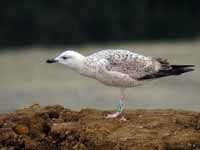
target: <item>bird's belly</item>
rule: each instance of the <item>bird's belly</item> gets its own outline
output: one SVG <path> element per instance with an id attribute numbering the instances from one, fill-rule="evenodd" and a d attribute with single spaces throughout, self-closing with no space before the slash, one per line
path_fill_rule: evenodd
<path id="1" fill-rule="evenodd" d="M 133 87 L 141 85 L 141 82 L 131 78 L 121 78 L 121 79 L 113 77 L 105 78 L 97 78 L 99 77 L 95 78 L 102 83 L 109 86 L 120 87 L 128 88 L 129 87 Z"/>
<path id="2" fill-rule="evenodd" d="M 106 85 L 110 86 L 119 87 L 125 87 L 125 88 L 138 86 L 142 84 L 142 81 L 139 81 L 130 77 L 127 75 L 126 77 L 118 76 L 114 76 L 103 71 L 101 72 L 102 71 L 98 71 L 94 70 L 96 71 L 89 71 L 81 72 L 81 75 L 91 78 L 95 79 Z"/>

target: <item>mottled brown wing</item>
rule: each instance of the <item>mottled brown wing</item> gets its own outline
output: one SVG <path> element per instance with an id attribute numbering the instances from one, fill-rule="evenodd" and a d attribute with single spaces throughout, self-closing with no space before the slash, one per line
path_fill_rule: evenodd
<path id="1" fill-rule="evenodd" d="M 135 79 L 138 79 L 144 77 L 148 75 L 155 74 L 160 68 L 160 63 L 154 59 L 140 55 L 136 55 L 138 56 L 126 57 L 128 58 L 119 57 L 116 59 L 106 59 L 109 61 L 109 65 L 106 66 L 107 70 L 114 71 L 122 73 L 127 74 L 131 77 Z"/>

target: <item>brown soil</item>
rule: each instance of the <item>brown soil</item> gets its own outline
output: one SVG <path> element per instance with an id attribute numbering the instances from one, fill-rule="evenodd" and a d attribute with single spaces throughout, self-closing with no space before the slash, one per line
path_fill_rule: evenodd
<path id="1" fill-rule="evenodd" d="M 123 114 L 119 118 L 113 119 L 104 119 L 105 114 L 110 111 L 104 111 L 93 109 L 84 109 L 78 112 L 63 108 L 64 107 L 58 105 L 43 107 L 37 104 L 30 107 L 12 113 L 0 115 L 0 149 L 3 150 L 23 149 L 52 150 L 121 150 L 200 150 L 200 113 L 189 111 L 167 109 L 169 110 L 125 110 Z"/>

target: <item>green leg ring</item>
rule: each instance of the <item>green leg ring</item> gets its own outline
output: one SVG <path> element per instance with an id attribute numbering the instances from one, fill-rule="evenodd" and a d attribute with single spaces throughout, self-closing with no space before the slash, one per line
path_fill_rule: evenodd
<path id="1" fill-rule="evenodd" d="M 117 112 L 122 112 L 122 105 L 119 103 L 117 106 Z"/>

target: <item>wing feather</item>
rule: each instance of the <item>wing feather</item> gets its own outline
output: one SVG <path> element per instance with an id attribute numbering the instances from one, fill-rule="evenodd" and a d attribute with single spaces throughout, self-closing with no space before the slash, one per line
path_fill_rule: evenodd
<path id="1" fill-rule="evenodd" d="M 124 74 L 128 74 L 131 77 L 135 79 L 138 79 L 148 75 L 155 74 L 160 68 L 161 67 L 159 62 L 152 58 L 137 54 L 127 51 L 123 51 L 123 53 L 120 51 L 114 51 L 114 53 L 112 53 L 106 58 L 108 61 L 109 62 L 106 67 L 108 71 L 112 71 L 119 72 Z"/>
<path id="2" fill-rule="evenodd" d="M 105 68 L 109 71 L 113 71 L 121 73 L 128 75 L 132 78 L 135 79 L 139 79 L 148 75 L 155 74 L 153 73 L 157 73 L 161 66 L 159 62 L 156 59 L 149 57 L 144 56 L 130 51 L 124 50 L 103 50 L 88 56 L 89 59 L 93 59 L 93 61 L 98 61 L 103 59 L 107 60 L 107 63 L 105 63 Z"/>

